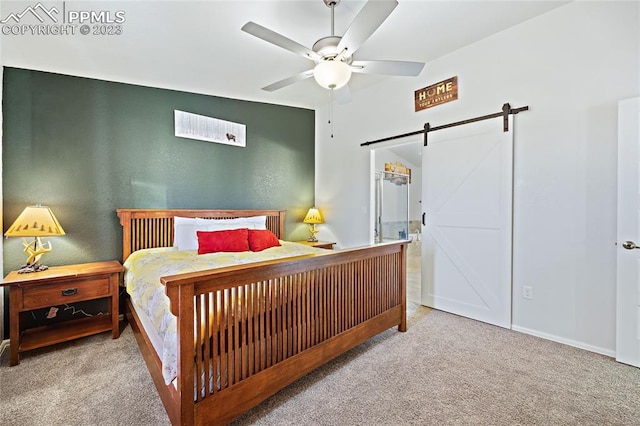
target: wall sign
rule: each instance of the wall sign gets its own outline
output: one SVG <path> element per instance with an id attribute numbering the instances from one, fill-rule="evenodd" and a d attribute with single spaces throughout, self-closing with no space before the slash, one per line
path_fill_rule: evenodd
<path id="1" fill-rule="evenodd" d="M 415 91 L 415 112 L 458 99 L 458 92 L 457 75 L 448 79 L 429 86 Z"/>
<path id="2" fill-rule="evenodd" d="M 175 129 L 175 136 L 180 137 L 219 143 L 243 147 L 246 146 L 246 125 L 181 111 L 174 109 Z"/>

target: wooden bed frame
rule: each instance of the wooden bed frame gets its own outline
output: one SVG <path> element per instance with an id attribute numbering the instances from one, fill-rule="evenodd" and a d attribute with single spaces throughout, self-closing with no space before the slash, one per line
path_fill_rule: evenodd
<path id="1" fill-rule="evenodd" d="M 315 254 L 165 277 L 160 280 L 165 284 L 171 311 L 177 318 L 178 342 L 178 375 L 173 384 L 165 385 L 162 375 L 162 364 L 129 300 L 127 317 L 172 424 L 225 424 L 316 368 L 381 332 L 395 326 L 406 332 L 406 242 L 394 243 Z M 229 218 L 267 215 L 267 226 L 282 240 L 285 212 L 278 210 L 175 210 L 117 209 L 123 230 L 123 261 L 136 249 L 173 246 L 173 217 Z"/>

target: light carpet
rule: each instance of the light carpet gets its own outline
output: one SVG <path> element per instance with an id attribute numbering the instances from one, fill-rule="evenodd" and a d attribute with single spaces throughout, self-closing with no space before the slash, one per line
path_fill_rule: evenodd
<path id="1" fill-rule="evenodd" d="M 411 304 L 408 317 L 409 329 L 406 333 L 388 330 L 301 379 L 236 420 L 233 425 L 594 425 L 640 425 L 640 369 L 617 363 L 613 359 L 568 346 Z M 107 333 L 23 354 L 20 366 L 9 367 L 7 350 L 0 360 L 0 425 L 166 425 L 168 421 L 129 326 L 118 339 L 113 341 Z"/>

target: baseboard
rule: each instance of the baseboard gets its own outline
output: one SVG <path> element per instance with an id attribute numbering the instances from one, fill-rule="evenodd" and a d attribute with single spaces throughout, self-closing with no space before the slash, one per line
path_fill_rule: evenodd
<path id="1" fill-rule="evenodd" d="M 10 340 L 8 339 L 7 339 L 0 342 L 0 357 L 2 356 L 5 350 L 5 349 L 9 348 L 10 344 Z"/>
<path id="2" fill-rule="evenodd" d="M 615 358 L 616 355 L 614 351 L 608 349 L 586 344 L 582 342 L 575 341 L 570 339 L 563 338 L 555 335 L 541 332 L 512 324 L 512 330 L 531 335 L 578 348 L 610 357 Z"/>

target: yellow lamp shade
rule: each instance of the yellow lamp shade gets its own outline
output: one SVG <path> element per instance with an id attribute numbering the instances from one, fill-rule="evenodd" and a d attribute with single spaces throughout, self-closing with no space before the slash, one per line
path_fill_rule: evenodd
<path id="1" fill-rule="evenodd" d="M 49 207 L 45 206 L 38 205 L 26 207 L 5 233 L 5 237 L 32 237 L 55 236 L 65 235 L 65 232 Z"/>
<path id="2" fill-rule="evenodd" d="M 308 211 L 303 221 L 304 223 L 311 224 L 319 224 L 324 223 L 324 219 L 321 213 L 317 208 L 313 207 L 308 210 Z"/>

